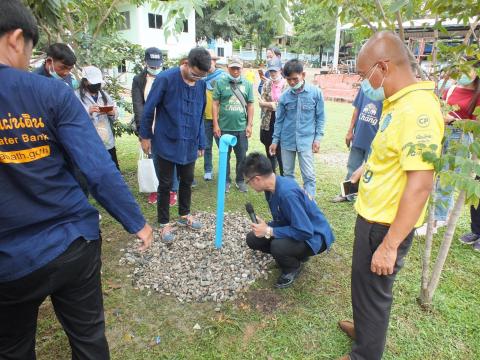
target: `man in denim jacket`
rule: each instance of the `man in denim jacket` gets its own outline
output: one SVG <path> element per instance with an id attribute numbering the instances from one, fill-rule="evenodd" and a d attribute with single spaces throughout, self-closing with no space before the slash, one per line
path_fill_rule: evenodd
<path id="1" fill-rule="evenodd" d="M 283 93 L 278 103 L 274 133 L 270 153 L 274 155 L 280 143 L 285 176 L 294 178 L 295 160 L 297 153 L 305 191 L 313 198 L 315 197 L 316 185 L 313 153 L 318 153 L 320 146 L 320 141 L 323 136 L 324 125 L 325 121 L 323 96 L 319 88 L 305 82 L 305 74 L 302 63 L 298 60 L 290 60 L 285 64 L 283 72 L 290 88 Z"/>

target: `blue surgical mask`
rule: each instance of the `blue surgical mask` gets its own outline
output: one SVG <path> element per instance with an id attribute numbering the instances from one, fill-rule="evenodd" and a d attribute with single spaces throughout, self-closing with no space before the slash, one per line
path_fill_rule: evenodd
<path id="1" fill-rule="evenodd" d="M 52 65 L 48 70 L 50 75 L 54 78 L 59 80 L 63 80 L 63 78 L 55 72 L 54 68 Z"/>
<path id="2" fill-rule="evenodd" d="M 155 69 L 148 67 L 147 66 L 147 71 L 150 75 L 154 76 L 158 75 L 161 71 L 161 68 Z"/>
<path id="3" fill-rule="evenodd" d="M 74 78 L 72 80 L 72 87 L 75 91 L 76 90 L 78 89 L 80 85 L 78 80 Z"/>
<path id="4" fill-rule="evenodd" d="M 471 84 L 474 80 L 475 79 L 469 78 L 471 77 L 465 74 L 462 74 L 461 77 L 457 81 L 459 85 L 463 86 L 467 86 Z"/>
<path id="5" fill-rule="evenodd" d="M 375 101 L 383 101 L 385 98 L 385 94 L 383 86 L 383 84 L 385 77 L 384 77 L 380 86 L 376 89 L 374 89 L 369 80 L 375 70 L 374 69 L 372 73 L 368 79 L 364 79 L 361 83 L 361 88 L 364 93 L 370 100 Z M 377 64 L 374 66 L 376 67 L 379 65 Z"/>

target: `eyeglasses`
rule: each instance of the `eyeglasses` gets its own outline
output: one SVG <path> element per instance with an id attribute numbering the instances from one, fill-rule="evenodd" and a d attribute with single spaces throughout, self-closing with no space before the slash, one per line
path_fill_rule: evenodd
<path id="1" fill-rule="evenodd" d="M 251 180 L 257 176 L 259 175 L 254 175 L 252 176 L 246 180 L 245 179 L 245 184 L 247 184 L 248 185 Z"/>
<path id="2" fill-rule="evenodd" d="M 189 67 L 189 74 L 192 79 L 201 80 L 206 78 L 206 74 L 201 75 L 194 73 Z"/>
<path id="3" fill-rule="evenodd" d="M 361 79 L 363 80 L 367 78 L 369 79 L 370 78 L 373 73 L 374 70 L 378 67 L 379 63 L 378 61 L 377 63 L 373 64 L 367 72 L 363 75 L 360 74 Z M 386 63 L 390 61 L 391 60 L 381 60 Z M 372 70 L 372 74 L 371 73 L 369 77 L 368 75 Z"/>

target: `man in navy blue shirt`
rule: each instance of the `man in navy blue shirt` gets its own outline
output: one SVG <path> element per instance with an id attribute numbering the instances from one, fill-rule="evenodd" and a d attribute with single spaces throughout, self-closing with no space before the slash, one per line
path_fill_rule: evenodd
<path id="1" fill-rule="evenodd" d="M 100 272 L 101 259 L 98 211 L 91 205 L 75 180 L 69 165 L 72 161 L 86 176 L 90 192 L 125 229 L 143 241 L 142 249 L 148 248 L 153 238 L 152 229 L 145 221 L 138 206 L 105 148 L 82 105 L 71 90 L 64 83 L 26 72 L 33 49 L 38 40 L 38 30 L 34 15 L 17 0 L 0 1 L 0 78 L 2 82 L 0 89 L 0 183 L 2 187 L 2 204 L 0 211 L 0 359 L 35 359 L 35 337 L 38 308 L 49 295 L 55 311 L 69 339 L 73 359 L 109 359 L 108 345 L 106 340 Z"/>
<path id="2" fill-rule="evenodd" d="M 188 56 L 187 62 L 177 67 L 164 71 L 157 75 L 145 104 L 140 125 L 140 134 L 143 151 L 147 154 L 153 153 L 157 176 L 159 181 L 157 207 L 158 222 L 162 228 L 161 236 L 163 241 L 170 242 L 174 239 L 172 228 L 169 224 L 169 204 L 173 173 L 175 166 L 180 180 L 178 197 L 180 218 L 176 223 L 197 230 L 201 228 L 202 224 L 194 219 L 190 213 L 191 199 L 191 189 L 194 176 L 195 162 L 198 156 L 203 156 L 205 145 L 205 137 L 203 115 L 206 104 L 206 84 L 204 80 L 211 66 L 211 55 L 205 48 L 198 47 L 191 50 Z M 155 124 L 152 130 L 155 116 Z"/>
<path id="3" fill-rule="evenodd" d="M 71 72 L 76 63 L 76 58 L 74 53 L 67 44 L 60 43 L 56 43 L 48 46 L 46 53 L 47 57 L 44 63 L 33 71 L 35 73 L 43 76 L 50 77 L 63 81 L 70 87 L 75 89 L 74 83 L 76 81 L 71 74 Z"/>
<path id="4" fill-rule="evenodd" d="M 358 169 L 367 159 L 370 151 L 371 144 L 378 130 L 380 117 L 381 118 L 383 103 L 382 101 L 374 101 L 367 97 L 360 88 L 356 97 L 353 103 L 354 109 L 352 116 L 350 125 L 346 135 L 345 142 L 350 151 L 347 166 L 347 170 L 346 181 L 350 179 L 354 171 Z M 354 197 L 350 195 L 345 197 L 338 195 L 331 200 L 334 202 L 352 201 Z"/>
<path id="5" fill-rule="evenodd" d="M 310 257 L 329 249 L 335 239 L 330 225 L 315 202 L 293 179 L 275 175 L 270 162 L 266 156 L 259 153 L 250 153 L 243 164 L 243 174 L 245 178 L 245 182 L 257 192 L 264 191 L 269 205 L 273 220 L 267 224 L 257 216 L 258 224 L 252 223 L 252 231 L 246 236 L 247 245 L 252 249 L 272 254 L 282 272 L 274 287 L 285 288 L 291 286 L 299 274 L 302 268 L 302 263 L 307 261 Z"/>

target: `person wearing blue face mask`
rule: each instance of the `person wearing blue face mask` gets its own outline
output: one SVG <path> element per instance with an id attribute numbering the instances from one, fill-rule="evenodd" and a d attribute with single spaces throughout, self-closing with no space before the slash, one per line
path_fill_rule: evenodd
<path id="1" fill-rule="evenodd" d="M 356 70 L 363 79 L 361 86 L 366 96 L 376 101 L 384 100 L 382 114 L 378 131 L 371 145 L 371 151 L 365 164 L 354 172 L 351 178 L 352 183 L 359 183 L 359 191 L 355 206 L 358 213 L 355 228 L 351 274 L 351 296 L 354 321 L 344 320 L 339 322 L 340 328 L 355 341 L 351 352 L 338 360 L 380 360 L 383 354 L 393 299 L 392 291 L 396 275 L 401 270 L 413 240 L 414 228 L 422 224 L 429 195 L 433 187 L 434 177 L 433 165 L 423 160 L 421 151 L 412 151 L 410 144 L 422 144 L 425 148 L 436 147 L 439 156 L 444 130 L 444 123 L 439 101 L 435 93 L 435 83 L 428 81 L 417 81 L 411 67 L 407 48 L 402 40 L 392 32 L 385 31 L 374 34 L 359 51 Z"/>
<path id="2" fill-rule="evenodd" d="M 324 133 L 325 116 L 323 96 L 319 88 L 305 82 L 305 74 L 302 63 L 298 60 L 290 60 L 285 64 L 283 72 L 290 89 L 284 91 L 279 100 L 276 110 L 276 117 L 272 142 L 269 148 L 270 156 L 276 155 L 279 144 L 281 149 L 281 156 L 283 164 L 283 170 L 286 177 L 294 178 L 295 160 L 297 155 L 303 180 L 303 187 L 310 197 L 314 198 L 316 191 L 316 181 L 314 165 L 314 153 L 319 152 L 320 142 Z"/>
<path id="3" fill-rule="evenodd" d="M 71 72 L 75 65 L 77 60 L 75 55 L 71 48 L 67 45 L 62 43 L 56 43 L 49 46 L 46 52 L 47 57 L 44 63 L 40 67 L 36 68 L 33 72 L 40 75 L 57 79 L 65 82 L 70 88 L 75 89 L 75 85 L 78 85 L 78 81 L 72 76 Z"/>

